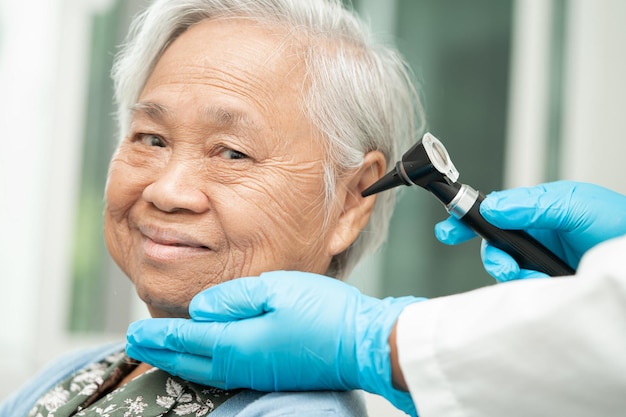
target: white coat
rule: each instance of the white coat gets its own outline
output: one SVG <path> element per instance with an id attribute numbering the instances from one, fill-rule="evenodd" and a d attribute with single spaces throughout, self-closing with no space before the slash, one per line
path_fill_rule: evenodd
<path id="1" fill-rule="evenodd" d="M 626 417 L 626 236 L 597 245 L 585 255 L 574 277 L 526 280 L 494 285 L 466 293 L 439 298 L 414 304 L 406 308 L 398 319 L 397 338 L 399 362 L 420 417 Z"/>

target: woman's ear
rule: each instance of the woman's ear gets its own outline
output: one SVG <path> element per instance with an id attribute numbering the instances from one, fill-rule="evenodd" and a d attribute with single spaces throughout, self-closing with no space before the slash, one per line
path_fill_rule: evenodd
<path id="1" fill-rule="evenodd" d="M 360 193 L 373 184 L 385 174 L 386 164 L 384 155 L 379 151 L 370 151 L 365 155 L 363 165 L 356 171 L 339 180 L 337 186 L 337 201 L 339 213 L 338 220 L 333 224 L 334 229 L 331 234 L 328 244 L 328 253 L 332 256 L 339 254 L 348 248 L 356 239 L 361 230 L 365 227 L 373 210 L 377 195 L 362 197 Z"/>

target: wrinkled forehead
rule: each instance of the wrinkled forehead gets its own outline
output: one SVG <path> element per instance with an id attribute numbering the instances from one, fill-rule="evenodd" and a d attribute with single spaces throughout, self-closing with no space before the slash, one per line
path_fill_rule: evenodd
<path id="1" fill-rule="evenodd" d="M 207 19 L 194 25 L 175 39 L 159 57 L 149 74 L 140 93 L 135 102 L 130 104 L 131 113 L 136 109 L 136 103 L 143 101 L 154 89 L 178 91 L 182 94 L 191 94 L 203 91 L 243 98 L 264 107 L 279 103 L 279 98 L 290 100 L 290 106 L 297 106 L 303 89 L 304 71 L 305 66 L 301 58 L 292 52 L 283 29 L 259 24 L 248 19 Z M 238 118 L 231 112 L 213 112 L 212 117 L 226 121 L 230 118 Z M 147 112 L 149 116 L 164 116 L 163 108 L 153 107 Z"/>
<path id="2" fill-rule="evenodd" d="M 237 88 L 244 88 L 243 94 L 254 94 L 255 90 L 271 99 L 273 93 L 283 93 L 290 88 L 292 94 L 300 95 L 306 88 L 305 82 L 307 69 L 305 55 L 301 53 L 302 42 L 299 37 L 283 26 L 259 22 L 255 20 L 242 18 L 222 18 L 218 19 L 206 19 L 193 25 L 171 42 L 157 60 L 144 85 L 144 90 L 153 79 L 164 75 L 174 82 L 184 80 L 190 84 L 208 82 L 222 83 Z"/>

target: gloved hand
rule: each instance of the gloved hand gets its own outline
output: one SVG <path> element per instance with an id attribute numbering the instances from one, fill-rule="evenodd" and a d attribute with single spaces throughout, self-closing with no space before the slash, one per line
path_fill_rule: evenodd
<path id="1" fill-rule="evenodd" d="M 531 187 L 517 188 L 489 194 L 481 204 L 480 212 L 487 221 L 503 229 L 524 229 L 572 266 L 576 268 L 583 254 L 592 247 L 601 242 L 626 233 L 626 196 L 593 184 L 568 181 L 560 181 Z M 488 273 L 499 281 L 546 276 L 539 272 L 520 269 L 519 265 L 508 255 L 502 251 L 483 241 L 481 254 L 484 266 Z M 451 217 L 435 226 L 435 235 L 442 242 L 448 244 L 457 244 L 477 236 L 459 220 Z"/>
<path id="2" fill-rule="evenodd" d="M 149 319 L 131 324 L 127 336 L 127 354 L 132 357 L 194 382 L 228 388 L 244 387 L 262 391 L 311 390 L 340 390 L 361 389 L 384 396 L 397 407 L 412 415 L 417 414 L 409 394 L 393 388 L 388 339 L 393 326 L 404 307 L 421 299 L 410 297 L 378 299 L 363 295 L 355 288 L 335 279 L 304 272 L 275 271 L 256 277 L 235 279 L 207 289 L 194 297 L 189 308 L 191 319 Z"/>

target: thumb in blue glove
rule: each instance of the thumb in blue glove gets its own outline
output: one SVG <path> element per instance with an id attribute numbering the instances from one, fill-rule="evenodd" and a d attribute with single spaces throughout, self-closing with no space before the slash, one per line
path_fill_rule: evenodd
<path id="1" fill-rule="evenodd" d="M 561 181 L 530 187 L 524 187 L 491 193 L 481 204 L 480 211 L 485 219 L 501 229 L 524 229 L 572 266 L 577 266 L 583 254 L 592 247 L 601 242 L 626 233 L 626 196 L 593 184 L 568 181 Z M 516 262 L 507 254 L 483 241 L 481 248 L 481 256 L 486 270 L 499 281 L 532 277 L 546 276 L 535 271 L 521 270 Z M 450 218 L 436 225 L 435 236 L 445 244 L 457 244 L 476 236 L 473 232 L 458 219 Z"/>
<path id="2" fill-rule="evenodd" d="M 363 295 L 355 288 L 335 279 L 309 273 L 278 271 L 255 277 L 236 279 L 205 290 L 193 299 L 189 309 L 192 320 L 176 319 L 151 319 L 135 323 L 129 326 L 127 351 L 130 356 L 197 383 L 228 388 L 246 387 L 262 391 L 313 390 L 338 390 L 361 389 L 384 396 L 397 407 L 412 415 L 416 414 L 414 405 L 408 393 L 393 388 L 389 344 L 390 331 L 405 306 L 421 300 L 413 297 L 377 299 Z"/>

